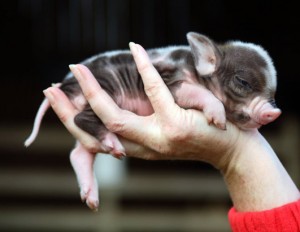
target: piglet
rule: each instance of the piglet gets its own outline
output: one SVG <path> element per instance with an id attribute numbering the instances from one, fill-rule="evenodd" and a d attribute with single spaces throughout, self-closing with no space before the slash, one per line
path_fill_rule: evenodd
<path id="1" fill-rule="evenodd" d="M 276 107 L 274 98 L 277 85 L 276 72 L 272 60 L 266 51 L 260 46 L 254 44 L 237 41 L 230 41 L 223 44 L 217 44 L 207 37 L 191 31 L 187 36 L 189 46 L 172 46 L 147 50 L 148 54 L 153 64 L 158 71 L 171 92 L 178 105 L 186 109 L 191 108 L 202 110 L 209 123 L 223 130 L 226 130 L 226 119 L 246 130 L 260 127 L 274 121 L 282 112 Z M 89 68 L 100 84 L 121 108 L 129 110 L 139 115 L 152 115 L 153 110 L 144 91 L 144 87 L 131 54 L 129 50 L 105 52 L 81 62 Z M 68 74 L 59 86 L 80 112 L 74 119 L 76 125 L 99 140 L 101 150 L 118 158 L 125 156 L 125 150 L 115 134 L 109 131 L 94 113 L 84 97 L 78 83 L 72 73 Z M 81 191 L 81 197 L 91 209 L 98 209 L 98 189 L 93 170 L 93 164 L 95 155 L 87 151 L 78 141 L 70 156 L 72 165 L 76 173 Z M 35 120 L 33 131 L 30 136 L 25 142 L 25 146 L 29 146 L 36 138 L 43 115 L 49 107 L 49 103 L 46 98 L 40 107 Z"/>

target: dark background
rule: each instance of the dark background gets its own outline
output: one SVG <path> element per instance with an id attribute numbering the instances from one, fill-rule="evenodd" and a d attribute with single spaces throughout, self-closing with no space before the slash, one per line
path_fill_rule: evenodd
<path id="1" fill-rule="evenodd" d="M 204 34 L 219 43 L 229 40 L 238 40 L 260 44 L 267 50 L 273 59 L 278 75 L 277 105 L 282 109 L 283 113 L 279 119 L 260 130 L 270 138 L 271 144 L 280 156 L 287 169 L 299 186 L 299 112 L 299 90 L 300 18 L 300 13 L 297 1 L 254 0 L 250 1 L 198 0 L 11 0 L 0 2 L 0 41 L 1 67 L 0 100 L 1 98 L 0 132 L 0 231 L 97 231 L 97 226 L 110 226 L 112 221 L 125 231 L 229 231 L 229 226 L 226 220 L 226 212 L 232 205 L 219 173 L 204 163 L 183 161 L 143 161 L 135 159 L 125 159 L 129 174 L 124 182 L 126 186 L 113 193 L 102 191 L 104 210 L 93 217 L 98 224 L 94 229 L 95 224 L 86 207 L 80 202 L 76 180 L 67 155 L 75 142 L 63 127 L 53 112 L 49 111 L 44 119 L 39 136 L 33 145 L 26 150 L 23 146 L 24 139 L 29 135 L 36 112 L 43 98 L 42 90 L 54 83 L 60 82 L 68 71 L 68 65 L 79 62 L 93 55 L 104 51 L 116 49 L 127 49 L 130 41 L 139 43 L 146 48 L 160 47 L 170 45 L 187 44 L 186 33 L 192 30 Z M 138 218 L 145 216 L 142 229 L 133 230 L 140 220 L 130 226 L 124 222 L 128 219 L 129 223 L 135 219 L 135 212 Z M 109 202 L 118 209 L 109 216 L 111 206 L 105 207 Z M 153 225 L 157 225 L 157 229 L 148 229 Z M 186 229 L 185 224 L 196 230 Z M 143 213 L 153 211 L 151 216 Z M 74 230 L 71 225 L 79 226 Z M 195 217 L 196 221 L 189 221 Z M 167 224 L 171 228 L 162 226 Z"/>
<path id="2" fill-rule="evenodd" d="M 60 81 L 68 71 L 68 64 L 79 62 L 87 57 L 103 51 L 115 49 L 127 49 L 129 40 L 142 44 L 146 48 L 163 46 L 173 44 L 186 44 L 186 32 L 195 31 L 205 34 L 217 42 L 223 42 L 227 40 L 240 40 L 260 44 L 268 51 L 273 59 L 278 72 L 279 83 L 277 97 L 278 106 L 286 113 L 299 113 L 297 97 L 300 81 L 298 73 L 300 45 L 300 27 L 299 11 L 295 1 L 235 1 L 213 0 L 202 1 L 190 0 L 109 0 L 69 0 L 12 0 L 1 2 L 0 37 L 2 64 L 1 87 L 2 111 L 1 119 L 7 121 L 20 121 L 27 122 L 32 121 L 36 110 L 43 97 L 42 90 L 52 83 Z"/>

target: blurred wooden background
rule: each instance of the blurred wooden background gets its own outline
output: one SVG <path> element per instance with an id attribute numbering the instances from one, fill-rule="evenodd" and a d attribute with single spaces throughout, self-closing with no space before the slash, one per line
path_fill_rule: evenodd
<path id="1" fill-rule="evenodd" d="M 76 178 L 70 165 L 68 154 L 75 142 L 50 110 L 46 116 L 41 128 L 39 137 L 33 145 L 25 150 L 22 142 L 30 132 L 34 116 L 43 96 L 42 91 L 52 83 L 59 82 L 68 71 L 68 64 L 78 62 L 99 52 L 116 49 L 127 49 L 129 40 L 139 43 L 148 48 L 174 44 L 186 44 L 186 32 L 195 31 L 208 35 L 217 42 L 234 39 L 261 44 L 272 56 L 278 72 L 279 85 L 277 96 L 277 102 L 283 113 L 279 120 L 261 130 L 272 145 L 294 180 L 300 187 L 299 158 L 299 103 L 297 102 L 300 83 L 298 76 L 299 32 L 299 19 L 297 9 L 293 4 L 274 1 L 234 1 L 216 0 L 210 1 L 182 0 L 12 0 L 1 3 L 0 39 L 2 62 L 1 88 L 0 95 L 2 102 L 0 121 L 0 231 L 37 231 L 41 232 L 80 231 L 110 231 L 121 232 L 150 231 L 155 232 L 230 231 L 227 219 L 227 212 L 231 205 L 227 191 L 220 174 L 209 165 L 197 162 L 179 161 L 145 161 L 134 159 L 128 159 L 111 164 L 101 160 L 97 164 L 100 182 L 100 211 L 94 214 L 80 201 Z M 111 168 L 111 179 L 101 180 L 103 164 L 117 169 Z"/>

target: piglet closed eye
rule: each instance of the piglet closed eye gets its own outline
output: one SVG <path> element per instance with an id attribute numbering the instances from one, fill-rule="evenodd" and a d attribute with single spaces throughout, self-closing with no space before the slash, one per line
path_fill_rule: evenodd
<path id="1" fill-rule="evenodd" d="M 207 37 L 194 32 L 187 33 L 188 46 L 172 46 L 147 50 L 148 54 L 154 66 L 158 71 L 172 94 L 177 104 L 183 108 L 201 110 L 206 117 L 208 123 L 221 129 L 226 129 L 226 120 L 230 121 L 242 129 L 255 129 L 274 121 L 282 112 L 276 107 L 274 98 L 277 85 L 275 68 L 269 55 L 263 48 L 255 44 L 236 41 L 230 41 L 223 44 L 217 44 Z M 149 115 L 154 112 L 144 91 L 144 87 L 131 54 L 129 50 L 107 52 L 94 56 L 81 63 L 88 67 L 102 87 L 121 108 L 131 111 L 139 115 Z M 125 151 L 117 136 L 108 130 L 95 114 L 84 97 L 78 83 L 72 73 L 68 73 L 60 85 L 61 90 L 67 95 L 79 112 L 74 120 L 76 125 L 97 139 L 101 150 L 118 158 L 125 156 Z M 86 150 L 78 141 L 75 148 L 71 153 L 70 159 L 78 180 L 81 191 L 81 197 L 91 209 L 96 210 L 99 204 L 98 189 L 93 169 L 94 154 Z M 48 101 L 44 100 L 36 117 L 32 133 L 25 142 L 26 147 L 30 145 L 36 138 L 43 116 L 49 107 Z"/>

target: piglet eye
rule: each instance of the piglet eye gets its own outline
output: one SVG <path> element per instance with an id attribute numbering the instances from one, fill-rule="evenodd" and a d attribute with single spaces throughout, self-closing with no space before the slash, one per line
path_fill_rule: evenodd
<path id="1" fill-rule="evenodd" d="M 251 89 L 252 88 L 250 84 L 245 80 L 240 77 L 239 75 L 235 75 L 234 77 L 237 82 L 239 85 L 245 87 L 243 88 Z"/>

